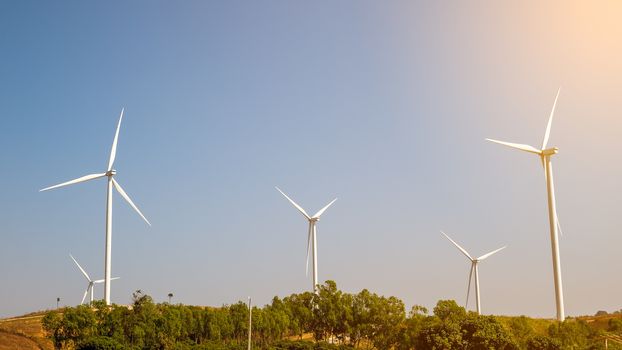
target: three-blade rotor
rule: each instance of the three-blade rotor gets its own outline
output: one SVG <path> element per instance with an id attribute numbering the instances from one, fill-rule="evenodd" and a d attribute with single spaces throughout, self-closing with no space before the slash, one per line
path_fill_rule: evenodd
<path id="1" fill-rule="evenodd" d="M 59 184 L 41 189 L 40 192 L 58 188 L 70 185 L 88 181 L 104 177 L 109 177 L 112 181 L 113 186 L 124 199 L 139 215 L 149 226 L 151 226 L 150 222 L 146 218 L 115 179 L 116 172 L 113 168 L 116 155 L 119 132 L 124 112 L 124 109 L 122 109 L 117 126 L 112 146 L 106 173 L 91 174 Z"/>
<path id="2" fill-rule="evenodd" d="M 468 302 L 470 294 L 470 289 L 472 278 L 475 272 L 476 266 L 478 262 L 482 261 L 500 251 L 506 248 L 508 246 L 504 246 L 495 250 L 485 254 L 477 258 L 473 258 L 467 251 L 445 233 L 441 230 L 440 232 L 455 246 L 471 261 L 471 266 L 469 276 L 468 286 L 465 307 L 468 307 Z"/>
<path id="3" fill-rule="evenodd" d="M 559 88 L 556 95 L 549 117 L 542 144 L 541 149 L 538 149 L 530 145 L 513 143 L 491 139 L 487 138 L 486 140 L 513 148 L 532 153 L 537 154 L 540 156 L 543 167 L 544 169 L 545 165 L 546 157 L 557 152 L 557 148 L 547 149 L 547 146 L 550 136 L 553 118 L 561 88 Z M 555 217 L 556 225 L 561 235 L 562 232 L 558 217 L 557 211 L 556 209 L 554 215 Z M 545 178 L 548 182 L 548 176 L 545 170 Z M 554 198 L 554 192 L 553 195 Z"/>
<path id="4" fill-rule="evenodd" d="M 308 274 L 309 259 L 311 251 L 311 242 L 314 236 L 314 234 L 317 235 L 317 229 L 315 223 L 319 220 L 321 215 L 338 199 L 336 198 L 329 203 L 312 216 L 309 216 L 305 210 L 288 196 L 281 190 L 277 187 L 274 187 L 296 208 L 309 222 L 308 236 L 307 243 L 306 271 L 307 276 Z"/>
<path id="5" fill-rule="evenodd" d="M 99 284 L 104 282 L 106 280 L 102 279 L 96 280 L 92 280 L 88 274 L 85 270 L 70 253 L 71 258 L 82 273 L 87 280 L 88 284 L 80 304 L 83 304 L 89 292 L 91 292 L 94 286 L 94 284 Z M 113 277 L 115 278 L 111 278 L 111 280 L 116 280 L 120 278 L 121 277 Z"/>

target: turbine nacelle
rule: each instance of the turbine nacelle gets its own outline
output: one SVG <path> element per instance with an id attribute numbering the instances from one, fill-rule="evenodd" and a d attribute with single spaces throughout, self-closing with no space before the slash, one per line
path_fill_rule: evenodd
<path id="1" fill-rule="evenodd" d="M 112 169 L 108 171 L 104 174 L 109 177 L 116 175 L 117 171 L 114 169 Z"/>
<path id="2" fill-rule="evenodd" d="M 551 148 L 542 150 L 541 153 L 544 156 L 550 156 L 556 154 L 557 154 L 559 149 L 557 147 L 553 147 Z"/>

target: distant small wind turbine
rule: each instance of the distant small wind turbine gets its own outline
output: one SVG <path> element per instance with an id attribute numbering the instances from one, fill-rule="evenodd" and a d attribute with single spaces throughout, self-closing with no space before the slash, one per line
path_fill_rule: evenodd
<path id="1" fill-rule="evenodd" d="M 56 185 L 41 189 L 40 192 L 61 187 L 91 180 L 103 177 L 107 177 L 107 195 L 106 218 L 106 236 L 105 259 L 105 284 L 104 299 L 107 305 L 110 305 L 111 255 L 112 218 L 112 188 L 114 187 L 119 193 L 141 217 L 149 226 L 151 225 L 120 185 L 113 177 L 116 173 L 113 167 L 116 154 L 116 150 L 120 127 L 123 116 L 124 109 L 122 109 L 116 130 L 106 173 L 91 174 Z"/>
<path id="2" fill-rule="evenodd" d="M 313 216 L 309 216 L 302 207 L 297 204 L 282 191 L 278 187 L 274 187 L 297 209 L 298 209 L 309 222 L 307 246 L 306 273 L 308 276 L 308 271 L 310 248 L 312 249 L 313 261 L 313 290 L 316 294 L 318 291 L 318 282 L 317 259 L 317 231 L 316 224 L 320 219 L 320 217 L 326 209 L 332 205 L 337 199 L 332 200 L 331 202 L 321 209 Z"/>
<path id="3" fill-rule="evenodd" d="M 83 269 L 74 257 L 70 254 L 71 258 L 80 270 L 87 280 L 88 281 L 88 285 L 86 290 L 83 296 L 82 300 L 80 304 L 84 304 L 84 301 L 89 293 L 90 291 L 90 304 L 92 304 L 94 300 L 93 294 L 94 284 L 99 284 L 104 282 L 104 280 L 103 279 L 97 280 L 92 280 L 85 270 Z M 118 277 L 114 277 L 116 278 L 111 278 L 111 280 L 115 280 L 120 278 Z"/>
<path id="4" fill-rule="evenodd" d="M 554 113 L 560 90 L 558 90 L 549 118 L 541 148 L 539 149 L 529 145 L 512 143 L 490 139 L 486 140 L 531 153 L 538 155 L 540 158 L 545 171 L 545 176 L 547 187 L 548 209 L 550 233 L 554 279 L 556 301 L 557 317 L 558 321 L 563 321 L 565 317 L 561 268 L 559 249 L 559 244 L 558 229 L 561 234 L 556 207 L 554 189 L 553 172 L 551 160 L 551 156 L 558 153 L 558 147 L 547 148 Z"/>
<path id="5" fill-rule="evenodd" d="M 442 230 L 441 233 L 461 251 L 471 262 L 471 270 L 470 268 L 468 287 L 465 308 L 468 306 L 468 302 L 469 296 L 470 291 L 471 279 L 474 274 L 475 278 L 476 307 L 477 313 L 481 314 L 480 292 L 479 288 L 479 284 L 478 263 L 484 260 L 494 254 L 506 248 L 505 246 L 483 255 L 477 258 L 473 258 L 466 250 L 459 245 L 446 234 Z"/>

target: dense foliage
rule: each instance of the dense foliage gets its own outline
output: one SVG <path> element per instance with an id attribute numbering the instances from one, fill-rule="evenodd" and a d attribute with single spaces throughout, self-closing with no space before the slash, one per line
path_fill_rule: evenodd
<path id="1" fill-rule="evenodd" d="M 595 331 L 582 321 L 570 320 L 560 323 L 552 321 L 535 320 L 525 317 L 508 317 L 480 316 L 461 307 L 451 300 L 440 300 L 430 316 L 426 308 L 415 305 L 407 315 L 402 301 L 394 297 L 379 296 L 366 290 L 353 295 L 340 291 L 334 282 L 328 281 L 320 287 L 318 295 L 308 292 L 291 295 L 282 299 L 275 297 L 271 303 L 261 308 L 253 307 L 252 346 L 257 349 L 292 350 L 344 350 L 356 348 L 385 350 L 434 349 L 552 349 L 604 349 L 603 331 Z M 216 308 L 153 303 L 152 297 L 136 291 L 131 307 L 113 305 L 107 308 L 103 302 L 96 302 L 94 307 L 81 306 L 50 312 L 43 319 L 44 328 L 57 349 L 113 349 L 244 350 L 247 345 L 249 309 L 243 302 Z M 622 322 L 615 320 L 609 322 L 609 334 L 622 334 Z M 609 349 L 620 349 L 616 344 L 610 343 Z"/>

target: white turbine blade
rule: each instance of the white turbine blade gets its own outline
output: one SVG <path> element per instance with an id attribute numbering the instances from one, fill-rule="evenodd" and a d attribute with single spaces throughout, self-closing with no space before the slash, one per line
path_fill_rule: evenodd
<path id="1" fill-rule="evenodd" d="M 557 211 L 557 207 L 555 207 L 555 211 L 554 216 L 555 214 L 555 220 L 560 236 L 563 236 L 563 234 L 560 223 L 558 217 Z M 544 172 L 545 176 L 545 181 L 549 182 L 548 181 L 548 177 L 546 171 Z M 556 203 L 555 195 L 554 190 L 552 194 L 553 200 Z M 543 159 L 543 167 L 544 165 L 544 157 Z"/>
<path id="2" fill-rule="evenodd" d="M 312 226 L 310 224 L 309 227 L 308 233 L 307 248 L 306 265 L 306 276 L 308 276 L 310 250 L 310 244 L 312 236 L 311 234 L 312 230 Z"/>
<path id="3" fill-rule="evenodd" d="M 83 296 L 82 300 L 80 304 L 84 304 L 84 300 L 85 300 L 89 291 L 92 286 L 90 283 L 86 290 Z"/>
<path id="4" fill-rule="evenodd" d="M 59 184 L 52 186 L 39 190 L 39 192 L 46 191 L 48 190 L 57 188 L 74 184 L 87 181 L 106 176 L 104 172 L 99 174 L 92 174 L 88 175 L 72 180 Z"/>
<path id="5" fill-rule="evenodd" d="M 560 91 L 561 88 L 559 88 L 551 111 L 546 130 L 542 146 L 542 150 L 546 149 L 547 144 L 549 139 L 550 133 L 553 117 Z"/>
<path id="6" fill-rule="evenodd" d="M 74 257 L 70 254 L 70 256 L 75 263 L 86 278 L 90 283 L 91 281 L 91 280 L 89 276 L 86 272 L 80 265 Z"/>
<path id="7" fill-rule="evenodd" d="M 442 231 L 439 231 L 450 241 L 466 256 L 472 261 L 473 259 L 466 250 L 459 245 L 446 234 Z"/>
<path id="8" fill-rule="evenodd" d="M 99 279 L 101 280 L 96 280 L 92 282 L 95 284 L 99 284 L 105 282 L 105 279 Z M 116 280 L 120 278 L 121 277 L 115 277 L 110 279 L 112 282 L 112 280 Z"/>
<path id="9" fill-rule="evenodd" d="M 482 261 L 487 258 L 496 253 L 506 248 L 508 246 L 504 246 L 498 249 L 488 253 L 476 259 L 479 261 Z"/>
<path id="10" fill-rule="evenodd" d="M 555 203 L 555 209 L 554 216 L 555 222 L 557 226 L 558 230 L 560 234 L 560 236 L 564 236 L 563 235 L 558 217 L 556 204 L 556 200 L 554 191 L 553 190 L 552 197 L 552 198 Z"/>
<path id="11" fill-rule="evenodd" d="M 469 275 L 469 279 L 467 293 L 466 301 L 465 306 L 465 310 L 468 306 L 468 302 L 470 293 L 470 289 L 471 281 L 473 273 L 474 268 L 474 264 L 472 262 Z"/>
<path id="12" fill-rule="evenodd" d="M 306 218 L 310 220 L 312 218 L 304 211 L 305 210 L 301 207 L 290 198 L 282 191 L 277 187 L 275 187 L 282 195 L 302 213 L 305 217 Z"/>
<path id="13" fill-rule="evenodd" d="M 152 225 L 151 224 L 132 201 L 125 191 L 122 188 L 118 182 L 113 178 L 112 181 L 114 186 L 121 195 L 130 205 L 142 218 L 150 227 Z"/>
<path id="14" fill-rule="evenodd" d="M 108 170 L 109 171 L 112 169 L 116 155 L 117 144 L 120 127 L 123 116 L 124 110 L 124 108 L 122 108 L 115 135 L 112 146 L 110 157 L 109 159 Z"/>
<path id="15" fill-rule="evenodd" d="M 513 148 L 525 151 L 532 153 L 539 154 L 539 156 L 542 152 L 534 147 L 529 145 L 513 143 L 496 140 L 487 138 L 486 140 Z"/>
<path id="16" fill-rule="evenodd" d="M 328 204 L 317 212 L 313 217 L 314 218 L 319 218 L 325 210 L 333 204 L 337 199 L 336 197 L 335 199 Z"/>

